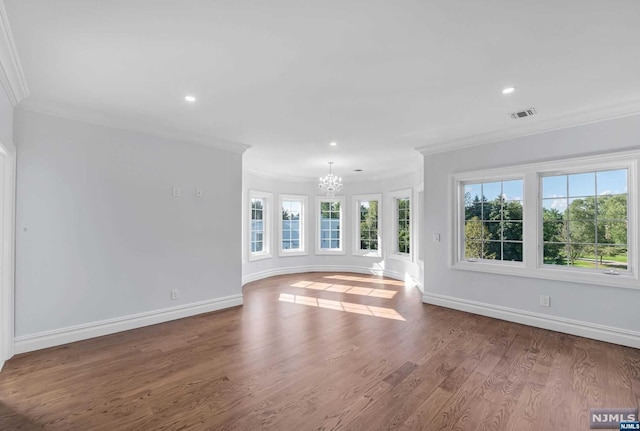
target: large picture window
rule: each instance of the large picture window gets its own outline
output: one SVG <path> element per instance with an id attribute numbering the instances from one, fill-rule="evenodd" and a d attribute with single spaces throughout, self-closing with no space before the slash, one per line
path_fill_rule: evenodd
<path id="1" fill-rule="evenodd" d="M 638 269 L 638 207 L 637 166 L 640 161 L 640 151 L 631 151 L 622 153 L 593 156 L 457 174 L 453 175 L 456 193 L 456 217 L 453 232 L 453 267 L 459 269 L 604 285 L 640 288 Z"/>
<path id="2" fill-rule="evenodd" d="M 543 263 L 549 265 L 560 265 L 586 269 L 615 271 L 628 271 L 628 169 L 616 169 L 566 174 L 546 175 L 541 177 L 543 228 Z"/>
<path id="3" fill-rule="evenodd" d="M 523 179 L 516 179 L 507 181 L 477 182 L 464 184 L 464 209 L 465 213 L 464 236 L 464 259 L 483 259 L 521 262 L 523 258 Z"/>

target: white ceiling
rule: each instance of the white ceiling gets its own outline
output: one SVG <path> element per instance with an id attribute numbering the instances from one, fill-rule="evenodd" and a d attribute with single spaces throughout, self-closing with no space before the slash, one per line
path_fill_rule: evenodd
<path id="1" fill-rule="evenodd" d="M 327 161 L 335 161 L 334 172 L 346 178 L 380 176 L 419 166 L 421 156 L 414 148 L 427 145 L 442 146 L 475 143 L 640 110 L 640 0 L 539 0 L 533 1 L 481 0 L 352 1 L 338 0 L 136 0 L 4 0 L 6 11 L 31 95 L 22 104 L 80 117 L 94 115 L 116 124 L 201 140 L 221 139 L 252 145 L 243 158 L 248 170 L 294 177 L 316 177 L 327 172 Z M 507 113 L 534 106 L 539 116 L 512 121 Z M 197 96 L 197 102 L 189 106 L 182 98 L 188 93 Z M 518 89 L 506 97 L 500 91 L 511 84 Z M 328 147 L 333 139 L 339 146 Z M 353 174 L 358 167 L 366 172 Z"/>

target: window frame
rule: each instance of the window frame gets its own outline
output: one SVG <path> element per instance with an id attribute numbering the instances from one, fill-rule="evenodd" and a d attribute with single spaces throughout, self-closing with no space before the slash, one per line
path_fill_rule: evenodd
<path id="1" fill-rule="evenodd" d="M 542 170 L 538 172 L 538 200 L 537 204 L 539 212 L 537 221 L 539 234 L 538 239 L 540 246 L 538 252 L 538 268 L 545 271 L 559 271 L 586 274 L 586 276 L 605 273 L 600 269 L 592 269 L 549 265 L 544 263 L 543 216 L 542 203 L 543 199 L 542 192 L 542 182 L 544 177 L 556 175 L 568 175 L 580 173 L 587 173 L 610 170 L 627 169 L 627 262 L 628 270 L 614 275 L 624 277 L 637 277 L 638 273 L 637 262 L 637 248 L 638 244 L 637 235 L 637 197 L 633 195 L 635 187 L 636 175 L 636 163 L 632 160 L 617 160 L 613 160 L 583 164 L 567 163 L 565 167 L 559 166 L 553 169 Z"/>
<path id="2" fill-rule="evenodd" d="M 383 208 L 382 194 L 367 194 L 365 195 L 356 195 L 352 196 L 353 204 L 353 240 L 352 253 L 354 256 L 371 257 L 382 257 L 382 248 L 384 245 L 382 237 L 383 217 L 382 218 Z M 378 241 L 378 250 L 364 250 L 360 248 L 360 203 L 369 201 L 378 201 L 378 213 L 377 217 L 378 233 L 377 237 Z"/>
<path id="3" fill-rule="evenodd" d="M 414 247 L 416 251 L 416 260 L 422 267 L 424 264 L 424 258 L 426 234 L 425 227 L 426 226 L 425 219 L 425 213 L 424 209 L 425 203 L 425 198 L 424 183 L 422 183 L 415 189 L 415 200 L 416 204 L 412 212 L 415 216 L 416 223 L 414 232 L 416 240 L 414 243 Z"/>
<path id="4" fill-rule="evenodd" d="M 617 287 L 640 289 L 638 249 L 640 241 L 637 237 L 639 232 L 637 212 L 640 201 L 637 167 L 640 160 L 640 151 L 634 150 L 565 159 L 469 172 L 450 174 L 451 197 L 450 214 L 451 253 L 450 258 L 450 268 L 457 269 L 562 281 Z M 589 172 L 616 169 L 628 169 L 628 197 L 628 263 L 629 271 L 611 275 L 600 270 L 548 265 L 543 263 L 542 194 L 542 177 L 552 174 L 565 174 Z M 464 252 L 464 188 L 463 183 L 477 180 L 482 182 L 503 181 L 518 177 L 524 178 L 523 215 L 523 262 L 511 262 L 480 260 L 472 262 L 460 258 Z"/>
<path id="5" fill-rule="evenodd" d="M 315 255 L 345 255 L 346 253 L 344 238 L 345 236 L 345 202 L 346 200 L 344 196 L 336 196 L 332 198 L 324 196 L 317 196 L 316 199 L 315 213 L 316 223 L 316 246 Z M 336 249 L 325 249 L 321 248 L 321 219 L 320 212 L 322 202 L 340 202 L 340 225 L 339 238 L 340 248 Z"/>
<path id="6" fill-rule="evenodd" d="M 391 202 L 390 208 L 391 232 L 391 238 L 388 256 L 393 259 L 404 260 L 402 261 L 412 262 L 415 254 L 415 237 L 414 233 L 415 221 L 415 215 L 413 210 L 414 206 L 413 201 L 413 189 L 409 188 L 392 192 L 388 194 L 389 199 L 386 201 Z M 399 251 L 398 244 L 399 237 L 398 233 L 399 225 L 398 227 L 399 220 L 398 201 L 401 199 L 409 199 L 409 221 L 410 227 L 409 231 L 410 235 L 409 247 L 410 251 L 409 253 L 402 253 Z"/>
<path id="7" fill-rule="evenodd" d="M 308 241 L 307 240 L 306 215 L 308 204 L 308 196 L 303 195 L 280 194 L 278 201 L 279 202 L 278 209 L 279 213 L 278 220 L 278 243 L 279 257 L 287 257 L 308 255 L 307 246 Z M 283 223 L 282 214 L 283 201 L 297 201 L 301 203 L 300 226 L 300 249 L 291 251 L 290 249 L 283 249 L 282 246 L 283 237 L 282 221 Z"/>
<path id="8" fill-rule="evenodd" d="M 254 190 L 250 190 L 248 194 L 247 206 L 249 214 L 247 226 L 248 261 L 255 261 L 270 258 L 272 257 L 272 248 L 271 244 L 272 238 L 272 217 L 271 217 L 273 201 L 273 194 L 271 193 Z M 260 199 L 264 202 L 263 211 L 263 251 L 259 252 L 252 252 L 251 248 L 252 226 L 252 218 L 251 214 L 252 208 L 252 199 Z"/>

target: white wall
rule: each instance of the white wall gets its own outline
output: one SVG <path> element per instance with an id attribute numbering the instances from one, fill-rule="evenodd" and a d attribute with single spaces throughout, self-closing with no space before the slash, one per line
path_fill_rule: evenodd
<path id="1" fill-rule="evenodd" d="M 16 351 L 23 351 L 124 329 L 241 303 L 241 153 L 190 144 L 23 110 L 16 110 L 15 139 L 18 150 L 16 285 Z M 179 300 L 170 300 L 171 289 L 180 289 Z M 182 196 L 172 197 L 172 187 L 181 187 Z M 202 197 L 195 197 L 196 188 L 202 188 Z"/>
<path id="2" fill-rule="evenodd" d="M 417 260 L 417 193 L 418 187 L 422 181 L 422 170 L 415 172 L 404 173 L 396 177 L 376 180 L 344 181 L 343 191 L 340 195 L 346 198 L 344 211 L 343 236 L 344 255 L 315 255 L 317 220 L 316 196 L 323 196 L 318 192 L 317 182 L 296 182 L 264 177 L 246 173 L 243 178 L 244 201 L 243 222 L 244 235 L 243 243 L 248 245 L 248 237 L 247 228 L 249 224 L 248 197 L 249 190 L 253 190 L 272 193 L 275 204 L 271 206 L 270 215 L 274 224 L 271 237 L 272 257 L 254 261 L 248 259 L 248 246 L 243 248 L 243 282 L 245 283 L 274 275 L 296 272 L 317 271 L 346 271 L 381 274 L 403 280 L 411 281 L 421 287 L 422 273 L 422 266 Z M 366 257 L 353 254 L 354 216 L 354 205 L 353 195 L 382 194 L 382 257 Z M 278 256 L 277 226 L 281 212 L 278 204 L 279 194 L 308 196 L 308 207 L 306 212 L 307 236 L 307 256 Z M 413 259 L 409 261 L 395 258 L 391 252 L 392 230 L 394 229 L 392 216 L 392 201 L 387 193 L 406 189 L 412 189 L 412 235 Z"/>
<path id="3" fill-rule="evenodd" d="M 426 239 L 436 232 L 441 234 L 442 242 L 425 241 L 425 256 L 424 301 L 548 328 L 640 347 L 640 322 L 637 309 L 640 299 L 640 289 L 621 288 L 456 270 L 449 267 L 452 246 L 451 235 L 451 210 L 453 195 L 451 188 L 451 174 L 548 160 L 552 160 L 640 148 L 640 116 L 631 116 L 506 141 L 424 156 L 425 209 Z M 548 308 L 539 306 L 539 295 L 550 295 L 552 307 Z"/>

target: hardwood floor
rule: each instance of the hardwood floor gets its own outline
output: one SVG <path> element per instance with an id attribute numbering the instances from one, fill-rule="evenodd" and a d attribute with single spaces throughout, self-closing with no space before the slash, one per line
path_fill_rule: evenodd
<path id="1" fill-rule="evenodd" d="M 640 400 L 640 350 L 632 349 L 422 304 L 419 291 L 394 280 L 352 274 L 310 273 L 270 278 L 244 286 L 244 306 L 17 356 L 7 362 L 0 376 L 0 429 L 5 430 L 312 430 L 441 430 L 587 430 L 589 407 L 637 407 Z"/>

